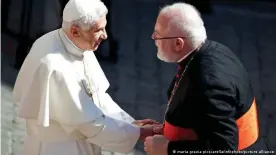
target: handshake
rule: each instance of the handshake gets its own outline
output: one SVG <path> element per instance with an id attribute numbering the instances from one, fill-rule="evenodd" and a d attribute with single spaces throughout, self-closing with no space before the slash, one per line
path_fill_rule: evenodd
<path id="1" fill-rule="evenodd" d="M 140 135 L 139 140 L 140 140 L 144 141 L 146 137 L 157 135 L 163 135 L 163 124 L 160 123 L 154 120 L 150 119 L 146 119 L 142 120 L 137 120 L 132 123 L 140 127 Z"/>
<path id="2" fill-rule="evenodd" d="M 148 155 L 167 155 L 167 151 L 169 142 L 163 135 L 163 124 L 151 119 L 146 119 L 142 120 L 137 120 L 132 123 L 140 127 L 140 135 L 139 140 L 144 141 L 144 150 L 147 154 Z"/>

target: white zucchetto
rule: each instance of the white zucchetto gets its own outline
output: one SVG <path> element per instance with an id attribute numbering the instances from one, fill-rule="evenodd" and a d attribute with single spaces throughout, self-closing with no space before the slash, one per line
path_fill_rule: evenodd
<path id="1" fill-rule="evenodd" d="M 101 16 L 105 13 L 107 13 L 107 9 L 103 2 L 102 2 L 99 0 L 69 0 L 65 7 L 63 11 L 63 21 L 68 22 L 70 22 L 86 17 L 92 18 L 92 20 L 95 20 Z"/>

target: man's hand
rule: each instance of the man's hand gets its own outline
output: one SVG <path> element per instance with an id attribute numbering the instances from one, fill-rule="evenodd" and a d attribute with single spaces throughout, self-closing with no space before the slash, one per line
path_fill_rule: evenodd
<path id="1" fill-rule="evenodd" d="M 154 134 L 164 135 L 163 134 L 163 126 L 164 128 L 163 124 L 161 125 L 155 125 L 153 129 Z"/>
<path id="2" fill-rule="evenodd" d="M 140 126 L 140 135 L 139 140 L 140 140 L 144 141 L 146 137 L 151 136 L 155 135 L 154 134 L 153 129 L 154 129 L 154 125 L 143 125 L 145 126 Z"/>
<path id="3" fill-rule="evenodd" d="M 142 140 L 146 140 L 144 139 L 149 136 L 153 136 L 155 134 L 162 134 L 163 132 L 163 125 L 160 123 L 154 120 L 150 119 L 146 119 L 142 120 L 137 120 L 133 122 L 133 124 L 138 125 L 140 128 L 140 138 L 138 139 Z"/>
<path id="4" fill-rule="evenodd" d="M 141 120 L 137 120 L 132 123 L 135 124 L 139 126 L 150 125 L 160 125 L 162 124 L 154 120 L 150 119 L 145 119 Z"/>
<path id="5" fill-rule="evenodd" d="M 148 155 L 167 155 L 168 144 L 169 142 L 164 136 L 160 135 L 153 135 L 155 136 L 150 136 L 145 139 L 144 145 L 144 149 L 147 154 Z"/>

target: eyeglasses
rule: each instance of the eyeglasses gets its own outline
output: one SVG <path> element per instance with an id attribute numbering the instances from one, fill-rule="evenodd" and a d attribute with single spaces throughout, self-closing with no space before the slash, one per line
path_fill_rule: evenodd
<path id="1" fill-rule="evenodd" d="M 184 37 L 163 37 L 159 38 L 151 38 L 154 40 L 160 40 L 169 39 L 182 38 L 186 38 Z"/>
<path id="2" fill-rule="evenodd" d="M 159 33 L 155 30 L 154 31 L 152 37 L 153 40 L 162 40 L 169 39 L 182 38 L 186 38 L 184 37 L 178 37 L 180 36 L 176 37 L 161 37 L 159 38 L 155 36 L 158 36 Z"/>

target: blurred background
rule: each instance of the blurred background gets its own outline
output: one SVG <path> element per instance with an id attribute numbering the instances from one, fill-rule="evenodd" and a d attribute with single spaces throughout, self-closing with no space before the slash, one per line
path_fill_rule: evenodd
<path id="1" fill-rule="evenodd" d="M 160 8 L 166 4 L 170 4 L 177 1 L 170 0 L 103 0 L 109 9 L 108 24 L 107 30 L 108 30 L 109 39 L 102 44 L 100 48 L 96 53 L 104 71 L 111 84 L 109 92 L 113 99 L 124 109 L 131 115 L 137 119 L 152 118 L 162 122 L 166 105 L 166 94 L 167 88 L 172 79 L 175 74 L 176 68 L 175 64 L 168 64 L 160 61 L 156 56 L 157 51 L 151 36 L 157 15 Z M 276 33 L 276 1 L 271 0 L 187 0 L 186 1 L 196 6 L 202 14 L 207 30 L 208 38 L 222 43 L 229 47 L 243 62 L 251 78 L 258 104 L 261 135 L 267 143 L 270 150 L 276 151 Z M 12 101 L 11 94 L 18 71 L 32 44 L 38 37 L 52 30 L 59 28 L 61 24 L 62 12 L 67 0 L 1 0 L 1 44 L 1 120 L 2 124 L 1 137 L 1 155 L 18 155 L 21 149 L 25 133 L 25 122 L 21 119 L 17 117 L 17 107 Z M 144 154 L 143 149 L 143 145 L 139 143 L 132 154 Z M 115 154 L 106 151 L 102 153 L 107 155 Z"/>

